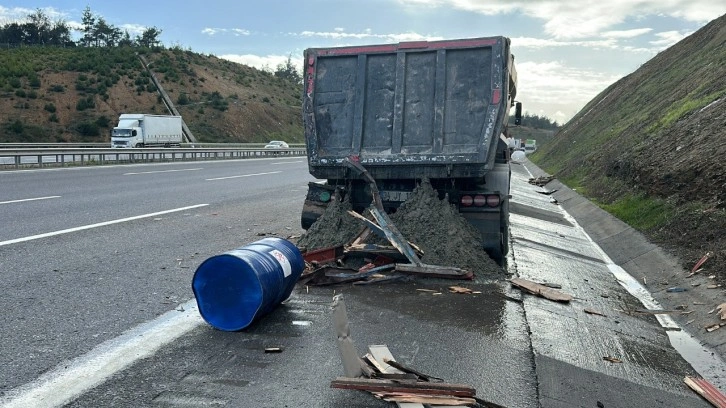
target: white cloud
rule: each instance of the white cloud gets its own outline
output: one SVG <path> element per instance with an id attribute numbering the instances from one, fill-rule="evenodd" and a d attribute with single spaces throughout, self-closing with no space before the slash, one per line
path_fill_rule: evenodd
<path id="1" fill-rule="evenodd" d="M 144 26 L 137 24 L 123 24 L 118 27 L 123 31 L 128 31 L 131 37 L 139 36 L 143 34 L 143 32 L 148 28 Z"/>
<path id="2" fill-rule="evenodd" d="M 563 123 L 568 120 L 583 106 L 608 86 L 619 79 L 619 75 L 608 74 L 592 71 L 573 68 L 559 61 L 550 61 L 542 63 L 526 62 L 517 64 L 518 80 L 518 98 L 523 104 L 525 111 L 544 115 Z M 554 118 L 544 112 L 557 112 Z"/>
<path id="3" fill-rule="evenodd" d="M 35 13 L 38 9 L 34 8 L 14 7 L 10 8 L 4 7 L 0 5 L 0 24 L 9 23 L 19 21 L 25 21 L 28 15 Z M 64 20 L 68 17 L 66 13 L 59 11 L 52 7 L 39 8 L 52 22 L 60 19 Z"/>
<path id="4" fill-rule="evenodd" d="M 607 31 L 602 33 L 601 35 L 608 38 L 632 38 L 640 36 L 648 33 L 653 30 L 650 28 L 640 28 L 636 29 L 625 30 L 615 31 Z"/>
<path id="5" fill-rule="evenodd" d="M 228 28 L 219 28 L 207 27 L 202 30 L 201 33 L 210 36 L 214 36 L 218 34 L 225 34 L 230 33 L 235 36 L 246 36 L 252 34 L 249 30 L 238 28 L 226 29 Z"/>
<path id="6" fill-rule="evenodd" d="M 510 39 L 513 47 L 538 49 L 560 47 L 569 47 L 576 46 L 597 49 L 608 48 L 613 49 L 618 47 L 617 43 L 614 39 L 579 41 L 567 41 L 552 39 L 546 39 L 527 37 L 515 37 Z"/>
<path id="7" fill-rule="evenodd" d="M 361 40 L 371 40 L 383 42 L 395 42 L 418 41 L 431 41 L 442 40 L 444 37 L 419 34 L 414 32 L 383 34 L 375 34 L 369 29 L 356 33 L 349 33 L 340 28 L 337 28 L 332 31 L 327 32 L 305 31 L 298 33 L 291 33 L 291 35 L 309 38 L 320 38 L 338 40 L 348 40 L 352 39 Z"/>
<path id="8" fill-rule="evenodd" d="M 236 28 L 231 30 L 235 35 L 236 36 L 247 36 L 251 34 L 251 32 L 250 31 L 245 29 L 240 29 Z"/>
<path id="9" fill-rule="evenodd" d="M 242 55 L 238 54 L 226 54 L 224 55 L 219 55 L 220 58 L 249 66 L 259 69 L 264 69 L 273 70 L 280 64 L 285 64 L 290 56 L 288 55 L 271 55 L 263 56 L 251 54 L 246 54 Z M 298 59 L 293 58 L 291 61 L 299 71 L 302 71 L 302 60 L 298 61 Z"/>
<path id="10" fill-rule="evenodd" d="M 580 0 L 511 0 L 507 1 L 477 0 L 398 0 L 403 5 L 414 6 L 447 7 L 489 15 L 521 13 L 531 17 L 544 20 L 545 32 L 558 39 L 567 39 L 591 37 L 623 22 L 629 17 L 637 18 L 650 15 L 664 15 L 695 22 L 707 22 L 726 12 L 726 2 L 715 2 L 711 0 L 613 0 L 593 2 L 584 2 Z"/>
<path id="11" fill-rule="evenodd" d="M 665 32 L 655 33 L 655 36 L 660 39 L 649 42 L 660 49 L 665 49 L 678 42 L 684 38 L 692 34 L 692 32 L 686 32 L 686 33 L 675 31 L 669 31 Z"/>

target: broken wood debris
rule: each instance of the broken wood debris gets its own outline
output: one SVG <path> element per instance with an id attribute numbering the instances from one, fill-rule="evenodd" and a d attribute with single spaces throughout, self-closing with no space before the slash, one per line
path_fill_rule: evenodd
<path id="1" fill-rule="evenodd" d="M 412 368 L 403 365 L 392 359 L 384 358 L 384 363 L 392 367 L 405 373 L 412 374 L 419 378 L 418 379 L 422 381 L 433 382 L 444 382 L 444 380 L 440 378 L 427 375 Z"/>
<path id="2" fill-rule="evenodd" d="M 693 267 L 691 271 L 691 275 L 695 273 L 712 255 L 712 252 L 708 251 L 702 258 L 700 258 Z"/>
<path id="3" fill-rule="evenodd" d="M 442 405 L 451 406 L 469 406 L 475 404 L 476 400 L 472 398 L 456 397 L 444 395 L 428 395 L 426 396 L 408 393 L 394 392 L 374 392 L 373 395 L 380 399 L 391 402 L 408 403 L 417 403 L 438 406 Z"/>
<path id="4" fill-rule="evenodd" d="M 396 362 L 387 345 L 371 345 L 364 357 L 358 357 L 350 332 L 350 326 L 344 301 L 342 295 L 335 295 L 332 306 L 334 325 L 340 353 L 344 368 L 345 377 L 338 377 L 330 383 L 331 388 L 350 389 L 366 391 L 381 399 L 394 402 L 401 408 L 424 408 L 424 404 L 428 406 L 471 406 L 477 404 L 486 407 L 501 407 L 475 396 L 476 390 L 469 385 L 448 383 L 439 378 L 431 376 Z"/>
<path id="5" fill-rule="evenodd" d="M 483 292 L 479 291 L 476 291 L 469 288 L 458 286 L 451 286 L 448 288 L 451 293 L 466 294 L 480 294 Z"/>
<path id="6" fill-rule="evenodd" d="M 432 395 L 441 395 L 467 397 L 471 397 L 475 395 L 476 391 L 471 386 L 460 384 L 425 382 L 397 382 L 386 380 L 363 378 L 339 377 L 331 382 L 331 388 L 350 389 L 362 390 L 372 392 L 406 392 L 415 394 Z"/>
<path id="7" fill-rule="evenodd" d="M 596 315 L 600 316 L 607 317 L 605 314 L 599 311 L 589 308 L 584 308 L 584 312 L 588 314 Z"/>
<path id="8" fill-rule="evenodd" d="M 623 363 L 621 362 L 623 361 L 618 358 L 610 356 L 602 356 L 603 360 L 613 363 Z"/>
<path id="9" fill-rule="evenodd" d="M 519 288 L 523 289 L 528 293 L 543 297 L 550 300 L 566 303 L 571 301 L 574 298 L 570 295 L 534 282 L 520 278 L 512 278 L 510 280 L 511 284 Z"/>
<path id="10" fill-rule="evenodd" d="M 721 408 L 726 408 L 726 396 L 725 396 L 707 380 L 690 376 L 686 376 L 684 379 L 684 383 L 690 388 L 713 405 L 714 407 Z"/>
<path id="11" fill-rule="evenodd" d="M 718 323 L 716 324 L 710 325 L 706 327 L 705 328 L 708 333 L 709 331 L 709 333 L 719 329 L 725 325 L 726 325 L 726 323 Z"/>
<path id="12" fill-rule="evenodd" d="M 395 263 L 395 270 L 404 273 L 418 276 L 444 278 L 449 279 L 462 279 L 471 280 L 474 276 L 472 272 L 455 267 L 451 267 L 434 265 L 429 265 L 421 263 L 419 265 Z"/>
<path id="13" fill-rule="evenodd" d="M 529 184 L 531 184 L 542 187 L 550 182 L 555 179 L 555 175 L 550 175 L 548 176 L 541 176 L 534 178 L 530 178 L 528 181 Z"/>
<path id="14" fill-rule="evenodd" d="M 718 310 L 720 315 L 720 319 L 722 320 L 726 320 L 726 303 L 722 303 L 716 307 L 716 310 Z"/>

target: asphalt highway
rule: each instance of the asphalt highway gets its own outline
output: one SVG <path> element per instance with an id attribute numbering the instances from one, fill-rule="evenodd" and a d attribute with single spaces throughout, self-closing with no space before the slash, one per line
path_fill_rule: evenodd
<path id="1" fill-rule="evenodd" d="M 509 272 L 532 280 L 555 283 L 576 298 L 567 305 L 520 293 L 504 279 L 479 278 L 469 282 L 453 282 L 481 293 L 470 295 L 449 293 L 450 281 L 431 279 L 367 286 L 297 287 L 289 301 L 242 332 L 223 332 L 206 325 L 197 312 L 190 286 L 195 268 L 206 258 L 271 235 L 283 237 L 300 233 L 299 216 L 309 176 L 304 158 L 212 162 L 204 162 L 0 172 L 0 291 L 0 328 L 0 406 L 136 407 L 203 406 L 265 407 L 392 407 L 364 392 L 330 389 L 330 381 L 344 374 L 332 325 L 330 305 L 333 295 L 343 293 L 355 343 L 362 356 L 369 345 L 386 344 L 396 359 L 425 373 L 476 388 L 479 397 L 506 407 L 705 407 L 709 405 L 683 385 L 683 376 L 697 374 L 670 345 L 665 331 L 654 316 L 626 313 L 644 307 L 615 279 L 604 256 L 571 217 L 527 182 L 530 174 L 524 166 L 514 166 Z M 265 347 L 282 347 L 282 353 L 264 353 Z M 604 316 L 585 313 L 584 308 L 600 311 Z"/>

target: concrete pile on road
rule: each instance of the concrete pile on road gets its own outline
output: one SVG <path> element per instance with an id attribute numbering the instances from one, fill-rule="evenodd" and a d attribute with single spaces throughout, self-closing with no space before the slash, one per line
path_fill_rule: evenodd
<path id="1" fill-rule="evenodd" d="M 503 273 L 502 268 L 493 261 L 483 249 L 479 232 L 465 219 L 461 216 L 453 205 L 448 202 L 447 198 L 440 199 L 437 192 L 427 180 L 423 180 L 413 191 L 411 196 L 389 217 L 406 240 L 415 245 L 422 252 L 421 261 L 426 264 L 458 268 L 472 272 L 476 275 L 494 275 Z M 352 204 L 336 195 L 322 215 L 297 242 L 298 247 L 308 251 L 324 248 L 348 245 L 359 236 L 364 225 L 349 213 Z M 385 239 L 371 234 L 363 243 L 384 246 L 390 243 Z M 358 263 L 355 268 L 364 265 Z"/>

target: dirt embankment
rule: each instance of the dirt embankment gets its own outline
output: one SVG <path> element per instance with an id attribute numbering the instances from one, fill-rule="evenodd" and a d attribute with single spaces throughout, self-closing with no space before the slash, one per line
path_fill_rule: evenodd
<path id="1" fill-rule="evenodd" d="M 642 232 L 653 242 L 666 249 L 681 260 L 683 268 L 688 269 L 705 254 L 711 252 L 709 267 L 722 285 L 726 283 L 726 138 L 726 14 L 714 20 L 690 36 L 657 55 L 634 72 L 615 83 L 595 98 L 557 133 L 552 142 L 542 147 L 530 158 L 542 168 L 582 194 L 606 208 Z"/>

